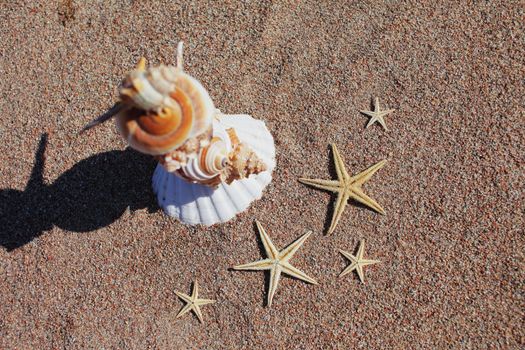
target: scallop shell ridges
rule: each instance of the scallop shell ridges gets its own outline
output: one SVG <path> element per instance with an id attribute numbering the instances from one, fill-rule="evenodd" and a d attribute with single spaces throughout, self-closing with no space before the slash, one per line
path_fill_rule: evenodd
<path id="1" fill-rule="evenodd" d="M 193 225 L 199 224 L 210 225 L 228 221 L 248 208 L 253 201 L 262 197 L 263 190 L 272 180 L 272 172 L 275 165 L 275 148 L 273 138 L 266 127 L 264 122 L 254 119 L 247 115 L 220 115 L 219 122 L 226 128 L 233 128 L 241 142 L 247 143 L 268 166 L 268 170 L 241 180 L 237 180 L 228 185 L 223 183 L 215 188 L 200 184 L 190 183 L 175 175 L 166 171 L 161 165 L 157 166 L 153 178 L 153 188 L 159 204 L 167 214 L 178 219 L 183 223 Z"/>

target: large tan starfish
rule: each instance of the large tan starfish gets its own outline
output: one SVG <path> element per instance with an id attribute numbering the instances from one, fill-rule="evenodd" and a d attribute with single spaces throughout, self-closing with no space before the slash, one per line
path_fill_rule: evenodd
<path id="1" fill-rule="evenodd" d="M 345 251 L 341 250 L 339 252 L 352 262 L 348 267 L 347 266 L 343 272 L 338 276 L 341 277 L 355 270 L 356 270 L 360 280 L 364 284 L 364 274 L 363 267 L 369 265 L 378 263 L 381 261 L 375 260 L 363 259 L 364 251 L 364 240 L 362 240 L 359 247 L 356 255 L 355 256 Z"/>
<path id="2" fill-rule="evenodd" d="M 298 269 L 293 266 L 288 262 L 311 234 L 311 232 L 308 232 L 299 238 L 287 247 L 281 251 L 278 251 L 260 223 L 257 220 L 256 223 L 265 251 L 268 258 L 245 264 L 232 267 L 236 270 L 270 270 L 270 283 L 267 301 L 268 306 L 271 306 L 274 295 L 280 279 L 281 273 L 283 273 L 312 284 L 317 284 L 317 282 Z"/>
<path id="3" fill-rule="evenodd" d="M 185 314 L 191 310 L 195 313 L 201 323 L 203 323 L 202 312 L 201 314 L 200 306 L 206 305 L 208 304 L 215 303 L 215 300 L 205 299 L 198 299 L 198 284 L 195 280 L 191 297 L 186 294 L 176 291 L 175 292 L 177 295 L 179 297 L 187 303 L 179 312 L 176 317 L 180 317 Z"/>
<path id="4" fill-rule="evenodd" d="M 368 196 L 362 191 L 361 186 L 378 170 L 385 165 L 386 160 L 381 161 L 362 172 L 352 177 L 350 177 L 346 170 L 342 159 L 335 144 L 332 144 L 334 159 L 338 180 L 308 179 L 300 178 L 299 182 L 312 186 L 316 188 L 334 192 L 338 194 L 330 227 L 327 234 L 331 234 L 335 229 L 346 206 L 348 199 L 351 198 L 371 208 L 382 214 L 386 214 L 384 210 L 378 203 Z"/>
<path id="5" fill-rule="evenodd" d="M 385 111 L 381 111 L 379 105 L 379 100 L 376 96 L 375 101 L 374 111 L 368 111 L 360 110 L 360 112 L 371 117 L 371 118 L 366 127 L 367 128 L 371 125 L 377 121 L 378 122 L 382 125 L 384 129 L 388 131 L 388 129 L 385 122 L 383 117 L 388 114 L 396 110 L 392 109 L 386 110 Z"/>

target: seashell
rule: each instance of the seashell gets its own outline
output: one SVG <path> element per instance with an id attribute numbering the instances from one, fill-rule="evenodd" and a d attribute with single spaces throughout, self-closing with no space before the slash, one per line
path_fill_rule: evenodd
<path id="1" fill-rule="evenodd" d="M 254 200 L 261 198 L 264 188 L 270 183 L 272 178 L 271 174 L 275 166 L 275 148 L 273 138 L 263 122 L 246 115 L 219 115 L 213 123 L 213 136 L 222 139 L 225 133 L 235 135 L 238 140 L 233 140 L 228 136 L 228 143 L 236 142 L 245 144 L 259 156 L 267 167 L 265 171 L 229 183 L 221 182 L 214 188 L 201 183 L 190 183 L 182 177 L 167 171 L 160 163 L 157 167 L 153 176 L 153 189 L 157 196 L 159 205 L 169 215 L 178 219 L 184 223 L 193 225 L 198 224 L 209 225 L 230 220 L 239 213 L 247 209 Z M 235 134 L 229 132 L 225 130 L 234 130 Z"/>
<path id="2" fill-rule="evenodd" d="M 170 215 L 190 224 L 202 223 L 207 225 L 228 220 L 247 208 L 252 201 L 261 197 L 263 190 L 271 180 L 271 173 L 275 165 L 275 149 L 273 139 L 264 123 L 246 115 L 226 115 L 217 110 L 206 89 L 194 78 L 184 72 L 182 68 L 182 43 L 178 43 L 177 66 L 146 67 L 146 60 L 142 58 L 134 69 L 125 78 L 120 88 L 120 100 L 107 112 L 83 128 L 83 132 L 115 116 L 118 130 L 132 148 L 155 157 L 159 162 L 153 178 L 153 184 L 160 206 Z"/>
<path id="3" fill-rule="evenodd" d="M 216 110 L 207 90 L 194 78 L 183 72 L 182 67 L 167 66 L 163 65 L 146 69 L 146 60 L 142 58 L 135 69 L 125 78 L 120 90 L 121 100 L 128 106 L 117 114 L 117 127 L 122 135 L 132 147 L 143 153 L 154 155 L 161 155 L 171 151 L 181 146 L 191 138 L 203 134 L 209 130 Z"/>
<path id="4" fill-rule="evenodd" d="M 259 173 L 267 169 L 267 167 L 263 160 L 245 142 L 241 142 L 236 133 L 235 127 L 225 128 L 223 124 L 218 122 L 224 115 L 218 111 L 213 126 L 213 134 L 209 143 L 203 143 L 198 154 L 186 160 L 185 164 L 181 164 L 180 155 L 181 151 L 178 149 L 172 153 L 168 153 L 158 159 L 160 164 L 164 166 L 169 172 L 173 172 L 190 182 L 205 184 L 212 186 L 218 185 L 221 181 L 229 184 L 235 180 L 247 177 L 253 174 Z"/>

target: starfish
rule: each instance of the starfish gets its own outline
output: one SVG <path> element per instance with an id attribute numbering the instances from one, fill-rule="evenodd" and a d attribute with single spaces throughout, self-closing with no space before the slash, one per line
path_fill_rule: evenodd
<path id="1" fill-rule="evenodd" d="M 175 291 L 178 297 L 185 301 L 187 303 L 179 312 L 176 317 L 180 317 L 185 314 L 191 310 L 195 313 L 201 323 L 203 322 L 202 314 L 200 310 L 200 306 L 215 303 L 215 300 L 205 299 L 198 299 L 198 284 L 195 280 L 193 287 L 192 296 L 187 296 L 189 295 L 179 292 Z"/>
<path id="2" fill-rule="evenodd" d="M 350 177 L 346 170 L 342 159 L 335 144 L 332 144 L 334 159 L 338 180 L 309 179 L 301 178 L 297 181 L 317 188 L 333 192 L 338 194 L 330 227 L 327 234 L 331 234 L 335 229 L 346 206 L 348 199 L 351 198 L 369 207 L 382 214 L 386 214 L 384 210 L 378 203 L 368 196 L 362 191 L 361 186 L 378 170 L 385 165 L 386 160 L 379 162 L 360 173 L 354 176 Z"/>
<path id="3" fill-rule="evenodd" d="M 267 301 L 268 306 L 271 306 L 274 295 L 280 279 L 281 273 L 283 273 L 312 284 L 317 284 L 317 282 L 298 269 L 293 266 L 288 262 L 311 234 L 311 232 L 308 232 L 299 238 L 287 247 L 281 251 L 278 251 L 260 223 L 256 221 L 257 226 L 265 251 L 268 258 L 245 264 L 232 267 L 236 270 L 270 270 L 270 283 Z"/>
<path id="4" fill-rule="evenodd" d="M 372 117 L 368 123 L 366 127 L 367 128 L 371 125 L 377 121 L 378 122 L 382 125 L 384 129 L 388 131 L 388 129 L 385 122 L 383 117 L 388 114 L 394 111 L 395 111 L 395 109 L 391 109 L 383 111 L 380 110 L 379 104 L 379 100 L 376 96 L 375 101 L 374 111 L 368 111 L 360 110 L 360 112 L 371 117 Z"/>
<path id="5" fill-rule="evenodd" d="M 341 277 L 355 270 L 356 270 L 360 280 L 364 284 L 364 274 L 363 267 L 369 265 L 378 263 L 381 261 L 373 260 L 363 259 L 364 251 L 364 240 L 362 240 L 358 249 L 356 256 L 342 250 L 339 252 L 352 262 L 338 277 Z"/>

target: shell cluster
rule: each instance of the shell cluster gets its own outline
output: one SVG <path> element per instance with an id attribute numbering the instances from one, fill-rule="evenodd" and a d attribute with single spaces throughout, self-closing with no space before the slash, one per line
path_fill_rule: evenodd
<path id="1" fill-rule="evenodd" d="M 178 66 L 169 66 L 163 65 L 147 68 L 145 58 L 141 59 L 134 70 L 127 75 L 120 88 L 120 100 L 124 107 L 117 113 L 117 127 L 130 146 L 141 152 L 155 156 L 166 170 L 179 176 L 188 181 L 216 187 L 221 182 L 229 183 L 266 170 L 268 166 L 244 143 L 240 142 L 235 129 L 213 128 L 213 121 L 223 115 L 215 107 L 208 93 L 201 83 L 182 70 L 182 45 L 179 44 Z"/>
<path id="2" fill-rule="evenodd" d="M 262 197 L 263 190 L 272 180 L 271 172 L 275 166 L 275 150 L 273 138 L 263 122 L 246 115 L 222 115 L 214 120 L 213 127 L 214 131 L 235 130 L 240 143 L 257 154 L 267 167 L 265 171 L 229 183 L 221 182 L 216 187 L 211 187 L 198 182 L 189 183 L 183 176 L 175 176 L 167 171 L 164 165 L 158 165 L 153 176 L 153 189 L 157 196 L 159 204 L 167 214 L 187 224 L 197 224 L 210 225 L 221 222 L 226 222 L 242 211 L 246 210 L 253 201 Z M 185 170 L 190 169 L 192 165 L 188 165 Z"/>
<path id="3" fill-rule="evenodd" d="M 210 225 L 219 222 L 225 222 L 244 210 L 255 200 L 260 198 L 264 189 L 272 180 L 271 174 L 275 165 L 275 150 L 273 138 L 263 122 L 246 115 L 227 115 L 220 112 L 215 106 L 207 91 L 198 80 L 183 71 L 182 42 L 178 45 L 176 66 L 162 65 L 148 68 L 145 59 L 141 58 L 136 66 L 124 79 L 119 89 L 119 100 L 110 110 L 85 126 L 84 131 L 115 117 L 118 130 L 132 148 L 156 158 L 159 163 L 153 177 L 153 187 L 160 205 L 168 215 L 175 217 L 185 223 Z"/>

